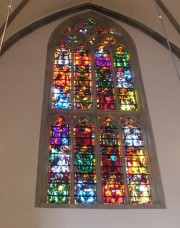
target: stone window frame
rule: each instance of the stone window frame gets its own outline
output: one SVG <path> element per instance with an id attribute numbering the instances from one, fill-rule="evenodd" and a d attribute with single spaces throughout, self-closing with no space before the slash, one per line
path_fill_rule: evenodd
<path id="1" fill-rule="evenodd" d="M 90 208 L 113 209 L 125 209 L 166 208 L 164 194 L 160 174 L 155 144 L 153 134 L 146 98 L 138 57 L 136 48 L 134 42 L 126 30 L 123 28 L 113 20 L 109 18 L 94 12 L 88 9 L 87 12 L 83 13 L 70 17 L 65 21 L 61 22 L 54 31 L 50 37 L 47 52 L 46 68 L 44 85 L 44 89 L 42 109 L 41 126 L 40 133 L 39 154 L 38 159 L 37 180 L 36 187 L 35 206 L 45 208 Z M 138 102 L 138 111 L 135 113 L 127 113 L 119 111 L 120 114 L 125 115 L 138 116 L 141 121 L 143 136 L 146 146 L 148 149 L 148 162 L 150 181 L 151 191 L 153 202 L 153 204 L 148 205 L 144 205 L 122 204 L 121 205 L 103 204 L 87 205 L 83 204 L 79 205 L 75 204 L 49 204 L 45 202 L 47 191 L 48 162 L 49 149 L 48 151 L 50 122 L 51 116 L 55 115 L 62 112 L 59 110 L 54 110 L 50 109 L 51 105 L 50 95 L 51 96 L 50 90 L 53 62 L 54 48 L 58 45 L 61 38 L 59 34 L 59 29 L 65 29 L 69 24 L 72 20 L 74 24 L 85 17 L 87 17 L 87 15 L 92 16 L 103 22 L 106 21 L 106 23 L 116 30 L 121 41 L 124 45 L 129 53 L 131 57 L 131 69 L 132 73 L 135 77 L 134 82 L 135 90 L 138 91 L 136 94 Z"/>

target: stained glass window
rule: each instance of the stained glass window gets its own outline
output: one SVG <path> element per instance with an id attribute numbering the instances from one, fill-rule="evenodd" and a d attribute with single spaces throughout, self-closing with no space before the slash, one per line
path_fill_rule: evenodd
<path id="1" fill-rule="evenodd" d="M 45 205 L 57 205 L 61 207 L 82 207 L 86 205 L 90 207 L 105 206 L 114 206 L 117 208 L 128 205 L 134 206 L 147 205 L 153 205 L 156 199 L 154 186 L 152 189 L 152 173 L 149 160 L 149 155 L 148 140 L 145 130 L 145 123 L 142 111 L 142 100 L 139 92 L 140 88 L 137 82 L 140 76 L 134 70 L 132 50 L 128 48 L 128 44 L 118 31 L 116 27 L 111 26 L 111 22 L 106 24 L 99 20 L 97 16 L 84 16 L 83 18 L 76 20 L 76 23 L 70 22 L 57 32 L 61 34 L 51 50 L 52 60 L 52 66 L 49 75 L 48 86 L 50 86 L 46 115 L 48 124 L 48 130 L 44 134 L 44 138 L 48 143 L 47 147 L 48 161 L 48 165 L 44 167 L 48 174 L 44 181 L 45 189 L 42 200 Z"/>

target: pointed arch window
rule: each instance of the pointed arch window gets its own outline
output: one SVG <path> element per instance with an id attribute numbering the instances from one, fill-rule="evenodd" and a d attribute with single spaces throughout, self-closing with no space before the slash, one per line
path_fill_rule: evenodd
<path id="1" fill-rule="evenodd" d="M 144 115 L 147 115 L 143 109 L 142 86 L 137 64 L 134 59 L 136 54 L 129 41 L 129 37 L 122 28 L 108 20 L 104 23 L 100 17 L 94 14 L 80 16 L 73 24 L 70 20 L 64 25 L 57 28 L 53 40 L 51 39 L 48 55 L 48 73 L 45 84 L 45 100 L 43 108 L 43 116 L 40 147 L 40 158 L 46 162 L 39 164 L 36 204 L 51 207 L 94 207 L 111 208 L 138 207 L 145 206 L 149 207 L 160 203 L 157 192 L 157 181 L 153 176 L 153 170 L 149 159 L 154 154 L 150 150 L 149 145 L 153 140 L 151 135 L 148 142 L 150 133 L 147 129 Z"/>

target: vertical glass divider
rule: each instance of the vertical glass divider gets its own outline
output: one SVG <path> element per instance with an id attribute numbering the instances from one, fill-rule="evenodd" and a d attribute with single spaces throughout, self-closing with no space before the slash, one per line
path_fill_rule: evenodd
<path id="1" fill-rule="evenodd" d="M 99 128 L 98 113 L 95 117 L 94 115 L 94 123 L 95 137 L 96 141 L 95 150 L 96 168 L 96 181 L 97 185 L 96 183 L 97 189 L 97 202 L 98 204 L 102 204 L 102 185 L 101 168 L 101 156 L 100 152 L 99 135 Z"/>
<path id="2" fill-rule="evenodd" d="M 116 109 L 114 110 L 119 110 L 118 99 L 117 90 L 118 92 L 116 82 L 116 74 L 114 64 L 113 52 L 112 48 L 110 52 L 111 56 L 111 61 L 112 73 L 112 77 L 114 89 L 115 103 L 115 104 Z"/>
<path id="3" fill-rule="evenodd" d="M 71 138 L 70 144 L 71 156 L 70 171 L 70 194 L 71 204 L 74 204 L 74 189 L 75 185 L 74 180 L 74 115 L 70 115 L 69 118 L 70 116 L 70 122 L 69 120 L 70 124 L 69 123 L 70 127 L 70 138 L 71 136 L 70 140 Z"/>
<path id="4" fill-rule="evenodd" d="M 122 165 L 122 170 L 124 185 L 125 196 L 126 202 L 124 203 L 128 204 L 130 203 L 128 189 L 127 179 L 126 168 L 125 161 L 126 163 L 125 156 L 125 149 L 123 144 L 124 144 L 123 138 L 122 125 L 122 116 L 120 116 L 120 122 L 119 129 L 121 137 L 121 149 Z"/>

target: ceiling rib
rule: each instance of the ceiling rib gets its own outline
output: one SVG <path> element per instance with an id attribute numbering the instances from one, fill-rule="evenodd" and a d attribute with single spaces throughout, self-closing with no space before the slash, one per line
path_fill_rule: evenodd
<path id="1" fill-rule="evenodd" d="M 143 32 L 158 42 L 165 47 L 168 48 L 167 43 L 165 38 L 150 28 L 139 22 L 126 16 L 121 14 L 105 8 L 91 3 L 87 3 L 72 7 L 71 7 L 67 9 L 60 11 L 41 19 L 29 25 L 16 33 L 9 38 L 4 44 L 2 48 L 1 55 L 4 53 L 12 46 L 18 41 L 32 32 L 39 28 L 59 19 L 73 14 L 75 13 L 79 13 L 83 11 L 88 9 L 93 10 L 106 16 L 108 16 L 117 20 L 123 22 L 136 28 Z M 172 51 L 179 59 L 180 57 L 180 50 L 177 46 L 172 43 L 170 43 Z"/>
<path id="2" fill-rule="evenodd" d="M 158 4 L 161 9 L 165 14 L 175 28 L 180 35 L 180 26 L 176 20 L 164 4 L 163 4 L 161 0 L 155 0 L 157 4 Z"/>
<path id="3" fill-rule="evenodd" d="M 9 17 L 8 21 L 7 26 L 11 23 L 18 14 L 26 5 L 30 0 L 23 0 L 16 8 L 16 10 L 15 8 Z M 2 35 L 5 24 L 5 22 L 0 29 L 0 37 Z"/>

